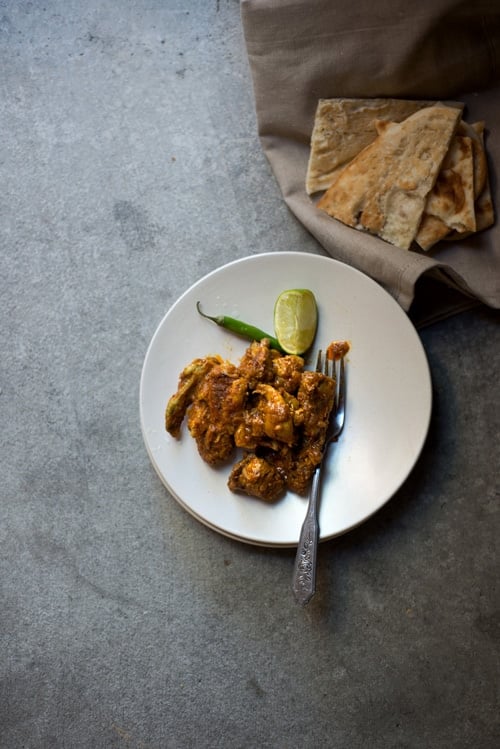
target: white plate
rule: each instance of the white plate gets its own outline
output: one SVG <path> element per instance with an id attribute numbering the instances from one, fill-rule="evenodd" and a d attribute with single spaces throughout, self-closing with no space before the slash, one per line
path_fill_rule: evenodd
<path id="1" fill-rule="evenodd" d="M 150 343 L 143 366 L 140 387 L 140 411 L 142 431 L 149 456 L 161 480 L 180 504 L 201 522 L 224 535 L 249 543 L 273 547 L 297 545 L 307 500 L 290 492 L 281 501 L 269 505 L 257 499 L 231 493 L 226 484 L 230 468 L 213 469 L 202 461 L 184 423 L 181 439 L 174 439 L 164 430 L 164 412 L 168 398 L 176 391 L 179 373 L 192 359 L 216 353 L 237 363 L 248 343 L 197 315 L 196 303 L 199 299 L 206 314 L 227 314 L 273 333 L 273 303 L 283 289 L 305 287 L 314 291 L 319 307 L 319 323 L 315 347 L 324 347 L 333 339 L 347 339 L 352 343 L 348 359 L 348 385 L 346 423 L 341 439 L 331 450 L 320 508 L 320 533 L 322 541 L 343 533 L 362 523 L 388 501 L 406 479 L 420 454 L 429 426 L 432 399 L 429 368 L 423 347 L 410 320 L 390 295 L 364 274 L 331 258 L 303 253 L 285 252 L 256 255 L 232 262 L 208 274 L 184 293 L 163 318 Z"/>

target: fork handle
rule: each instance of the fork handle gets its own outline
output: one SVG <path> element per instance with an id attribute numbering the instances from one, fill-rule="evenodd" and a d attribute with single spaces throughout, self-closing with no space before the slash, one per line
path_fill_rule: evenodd
<path id="1" fill-rule="evenodd" d="M 319 539 L 318 504 L 320 479 L 321 475 L 321 466 L 318 466 L 313 475 L 307 512 L 301 530 L 294 567 L 292 589 L 296 601 L 303 606 L 307 604 L 315 593 L 316 583 L 317 551 Z"/>

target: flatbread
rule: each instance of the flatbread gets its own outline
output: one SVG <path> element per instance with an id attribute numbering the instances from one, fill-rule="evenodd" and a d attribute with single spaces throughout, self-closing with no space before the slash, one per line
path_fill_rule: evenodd
<path id="1" fill-rule="evenodd" d="M 463 135 L 469 137 L 472 145 L 474 166 L 474 193 L 476 198 L 481 194 L 485 186 L 487 177 L 487 163 L 483 137 L 485 123 L 482 121 L 472 124 L 470 124 L 463 120 L 461 120 L 457 128 L 457 135 Z"/>
<path id="2" fill-rule="evenodd" d="M 428 195 L 421 223 L 415 239 L 422 249 L 428 250 L 435 244 L 453 230 L 460 233 L 469 232 L 474 232 L 476 228 L 474 182 L 474 163 L 472 142 L 470 136 L 454 135 L 433 188 Z"/>
<path id="3" fill-rule="evenodd" d="M 452 231 L 443 220 L 438 217 L 432 215 L 424 212 L 421 223 L 419 227 L 418 232 L 415 239 L 417 243 L 423 250 L 428 251 L 439 241 L 448 237 Z"/>
<path id="4" fill-rule="evenodd" d="M 350 226 L 370 232 L 403 249 L 408 249 L 416 235 L 424 210 L 427 197 L 433 187 L 461 115 L 461 109 L 440 105 L 422 108 L 399 123 L 392 123 L 382 127 L 382 132 L 341 170 L 334 182 L 318 202 L 318 207 L 333 217 Z"/>
<path id="5" fill-rule="evenodd" d="M 475 194 L 474 189 L 474 170 L 472 141 L 468 136 L 454 135 L 434 187 L 429 194 L 426 204 L 425 211 L 441 218 L 450 228 L 460 232 L 476 230 L 474 207 Z"/>
<path id="6" fill-rule="evenodd" d="M 436 105 L 437 101 L 426 101 L 395 99 L 356 99 L 334 98 L 332 99 L 320 99 L 317 106 L 311 138 L 311 146 L 306 177 L 306 190 L 309 195 L 329 188 L 342 168 L 377 137 L 376 120 L 400 122 L 422 108 Z M 464 105 L 458 102 L 445 103 L 463 110 Z"/>
<path id="7" fill-rule="evenodd" d="M 486 154 L 486 150 L 484 144 L 484 121 L 471 124 L 472 129 L 477 133 L 480 139 L 482 147 L 482 151 L 484 162 L 484 183 L 482 191 L 477 198 L 475 203 L 476 221 L 476 231 L 481 231 L 493 225 L 495 221 L 495 217 L 491 192 Z"/>
<path id="8" fill-rule="evenodd" d="M 476 201 L 475 207 L 476 213 L 476 231 L 481 231 L 493 225 L 495 221 L 495 216 L 491 193 L 490 187 L 488 182 L 480 196 Z"/>
<path id="9" fill-rule="evenodd" d="M 495 221 L 495 214 L 493 205 L 488 172 L 488 167 L 484 142 L 484 122 L 480 121 L 468 126 L 475 133 L 480 144 L 480 150 L 476 149 L 474 153 L 475 165 L 475 177 L 480 172 L 483 178 L 481 182 L 475 179 L 475 190 L 482 185 L 481 191 L 475 200 L 474 207 L 475 214 L 476 232 L 486 229 L 493 225 Z M 469 236 L 472 232 L 468 231 L 462 232 L 453 231 L 444 237 L 447 240 L 459 240 Z"/>

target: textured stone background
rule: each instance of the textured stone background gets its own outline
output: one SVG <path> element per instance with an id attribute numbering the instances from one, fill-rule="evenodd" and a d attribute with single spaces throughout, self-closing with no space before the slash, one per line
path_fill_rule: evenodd
<path id="1" fill-rule="evenodd" d="M 251 86 L 237 1 L 99 0 L 0 0 L 0 347 L 1 499 L 0 548 L 0 744 L 1 748 L 252 749 L 344 748 L 487 749 L 500 745 L 499 698 L 500 607 L 498 581 L 500 416 L 498 404 L 499 316 L 489 310 L 472 310 L 422 331 L 436 392 L 430 435 L 418 465 L 394 498 L 372 519 L 350 534 L 320 546 L 318 593 L 306 610 L 295 606 L 289 590 L 294 551 L 257 549 L 226 539 L 193 520 L 166 492 L 150 465 L 141 437 L 138 406 L 139 377 L 147 345 L 166 310 L 196 279 L 225 262 L 262 251 L 323 251 L 285 208 L 257 139 Z"/>

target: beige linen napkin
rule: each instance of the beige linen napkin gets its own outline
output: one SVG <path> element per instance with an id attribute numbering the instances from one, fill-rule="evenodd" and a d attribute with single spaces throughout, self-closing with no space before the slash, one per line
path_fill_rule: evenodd
<path id="1" fill-rule="evenodd" d="M 459 242 L 441 242 L 428 253 L 402 250 L 379 239 L 346 226 L 317 209 L 304 188 L 315 109 L 319 98 L 348 97 L 388 97 L 457 100 L 465 102 L 464 118 L 469 122 L 484 120 L 493 200 L 497 215 L 500 210 L 498 172 L 500 165 L 500 2 L 496 0 L 475 0 L 471 2 L 452 0 L 421 0 L 413 4 L 405 0 L 389 0 L 383 3 L 372 0 L 242 0 L 241 9 L 244 34 L 253 82 L 259 137 L 287 205 L 330 255 L 365 272 L 384 286 L 407 311 L 418 293 L 431 295 L 428 313 L 439 317 L 478 301 L 500 309 L 500 224 Z"/>

